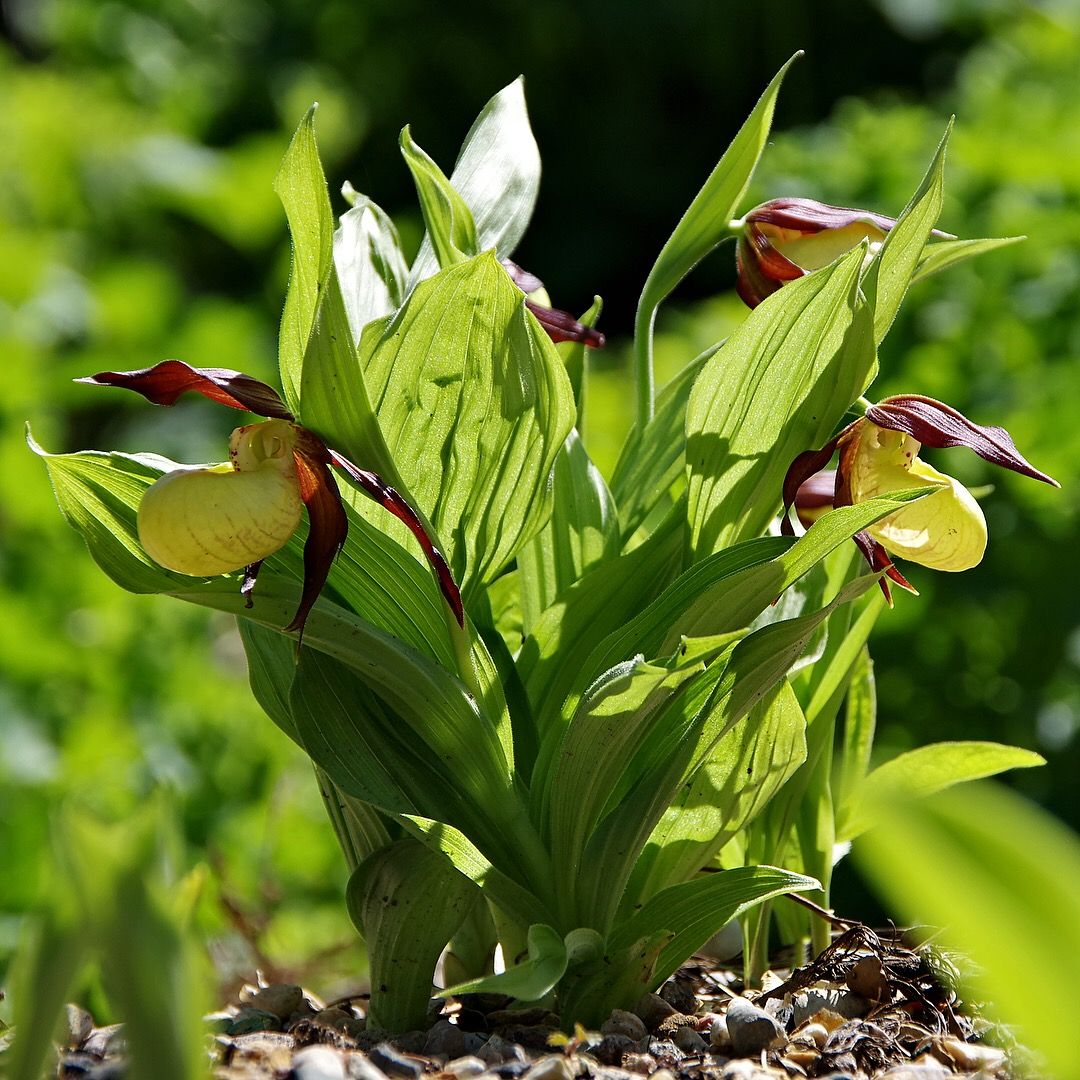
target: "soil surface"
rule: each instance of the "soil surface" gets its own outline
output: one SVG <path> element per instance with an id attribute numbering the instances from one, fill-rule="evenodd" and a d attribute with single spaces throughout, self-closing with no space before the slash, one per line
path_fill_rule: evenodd
<path id="1" fill-rule="evenodd" d="M 815 961 L 801 968 L 768 973 L 761 988 L 745 988 L 734 973 L 704 962 L 687 965 L 655 994 L 645 995 L 631 1012 L 616 1010 L 597 1032 L 578 1029 L 572 1037 L 560 1033 L 557 1016 L 543 1009 L 512 1009 L 510 1000 L 497 995 L 469 995 L 434 1004 L 430 1028 L 393 1037 L 366 1029 L 363 995 L 326 1004 L 298 986 L 280 984 L 247 987 L 241 1002 L 212 1017 L 214 1074 L 220 1080 L 455 1080 L 640 1080 L 752 1080 L 787 1077 L 918 1080 L 959 1075 L 1006 1079 L 1027 1073 L 1031 1064 L 1026 1052 L 957 997 L 953 965 L 932 947 L 909 948 L 893 937 L 856 924 L 845 931 Z M 84 1011 L 69 1005 L 70 1048 L 61 1055 L 58 1077 L 118 1080 L 124 1076 L 125 1047 L 122 1027 L 95 1028 Z"/>

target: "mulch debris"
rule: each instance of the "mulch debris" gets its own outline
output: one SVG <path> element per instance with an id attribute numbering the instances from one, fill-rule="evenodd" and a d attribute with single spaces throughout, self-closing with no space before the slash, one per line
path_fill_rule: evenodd
<path id="1" fill-rule="evenodd" d="M 958 1075 L 1003 1080 L 1022 1074 L 1030 1063 L 1025 1051 L 957 994 L 955 966 L 930 944 L 912 946 L 896 933 L 878 933 L 861 924 L 851 924 L 809 965 L 767 973 L 761 987 L 745 988 L 736 974 L 703 961 L 688 964 L 655 994 L 645 995 L 631 1013 L 616 1009 L 597 1032 L 578 1029 L 573 1036 L 560 1035 L 558 1017 L 544 1009 L 512 1009 L 507 997 L 474 994 L 437 1003 L 429 1028 L 395 1037 L 366 1029 L 363 995 L 326 1004 L 296 985 L 248 986 L 237 1004 L 207 1019 L 213 1028 L 214 1076 L 220 1080 L 573 1080 L 755 1080 L 796 1077 L 836 1080 L 930 1080 Z M 61 1055 L 57 1076 L 64 1079 L 121 1080 L 127 1050 L 121 1027 L 96 1028 L 85 1011 L 69 1006 L 69 1048 Z"/>

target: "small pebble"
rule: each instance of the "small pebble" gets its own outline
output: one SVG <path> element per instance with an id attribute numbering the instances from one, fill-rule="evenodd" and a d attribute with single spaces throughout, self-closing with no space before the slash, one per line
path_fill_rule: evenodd
<path id="1" fill-rule="evenodd" d="M 656 1031 L 667 1018 L 679 1012 L 661 997 L 655 994 L 645 994 L 638 1002 L 633 1011 L 643 1022 L 649 1031 Z"/>
<path id="2" fill-rule="evenodd" d="M 637 1052 L 639 1048 L 639 1041 L 620 1034 L 607 1034 L 591 1052 L 594 1057 L 603 1064 L 611 1066 L 622 1065 L 624 1055 Z"/>
<path id="3" fill-rule="evenodd" d="M 574 1080 L 575 1071 L 566 1056 L 555 1054 L 540 1059 L 523 1075 L 525 1080 Z"/>
<path id="4" fill-rule="evenodd" d="M 526 1061 L 508 1061 L 492 1067 L 491 1072 L 501 1080 L 516 1080 L 524 1075 L 530 1067 L 530 1062 Z"/>
<path id="5" fill-rule="evenodd" d="M 893 1067 L 881 1075 L 883 1080 L 944 1080 L 955 1075 L 950 1069 L 927 1054 L 912 1062 Z"/>
<path id="6" fill-rule="evenodd" d="M 369 1060 L 367 1054 L 358 1052 L 349 1054 L 347 1062 L 347 1074 L 350 1080 L 387 1080 L 385 1074 Z"/>
<path id="7" fill-rule="evenodd" d="M 225 1032 L 230 1035 L 240 1035 L 258 1032 L 279 1030 L 282 1022 L 278 1014 L 250 1006 L 243 1006 L 237 1013 L 226 1025 Z"/>
<path id="8" fill-rule="evenodd" d="M 724 1016 L 719 1015 L 714 1017 L 711 1024 L 709 1034 L 709 1040 L 710 1044 L 714 1049 L 721 1050 L 726 1050 L 730 1048 L 731 1042 L 726 1019 Z"/>
<path id="9" fill-rule="evenodd" d="M 274 984 L 260 989 L 243 1002 L 244 1006 L 270 1013 L 283 1021 L 300 1008 L 305 998 L 301 986 L 289 984 Z"/>
<path id="10" fill-rule="evenodd" d="M 846 983 L 853 992 L 871 1001 L 882 1001 L 888 993 L 889 986 L 884 974 L 880 958 L 872 953 L 860 958 L 853 966 Z"/>
<path id="11" fill-rule="evenodd" d="M 343 1055 L 327 1046 L 311 1045 L 298 1050 L 293 1056 L 292 1067 L 295 1080 L 347 1080 L 346 1064 Z"/>
<path id="12" fill-rule="evenodd" d="M 379 1044 L 368 1053 L 369 1060 L 388 1077 L 396 1077 L 402 1080 L 418 1080 L 423 1072 L 422 1065 L 398 1051 L 394 1046 L 387 1042 Z"/>
<path id="13" fill-rule="evenodd" d="M 523 1047 L 498 1035 L 491 1035 L 480 1049 L 476 1051 L 476 1056 L 489 1065 L 500 1064 L 509 1061 L 525 1062 L 527 1058 Z"/>
<path id="14" fill-rule="evenodd" d="M 953 1036 L 946 1036 L 936 1039 L 933 1048 L 933 1053 L 944 1062 L 953 1064 L 959 1071 L 972 1072 L 983 1070 L 991 1073 L 1005 1065 L 1006 1055 L 1003 1049 L 983 1044 L 968 1043 Z"/>
<path id="15" fill-rule="evenodd" d="M 848 1019 L 853 1019 L 865 1016 L 870 1006 L 870 1001 L 852 992 L 829 988 L 814 987 L 795 994 L 791 1001 L 792 1013 L 791 1022 L 794 1027 L 798 1027 L 817 1016 L 823 1010 L 828 1010 Z"/>
<path id="16" fill-rule="evenodd" d="M 697 1000 L 692 981 L 686 978 L 677 975 L 670 979 L 661 987 L 658 995 L 674 1007 L 677 1012 L 691 1015 L 697 1007 Z"/>
<path id="17" fill-rule="evenodd" d="M 430 1057 L 440 1057 L 448 1060 L 464 1056 L 467 1052 L 465 1044 L 466 1033 L 446 1019 L 440 1019 L 428 1030 L 422 1053 Z"/>
<path id="18" fill-rule="evenodd" d="M 468 1055 L 448 1062 L 444 1067 L 443 1071 L 464 1080 L 479 1076 L 487 1070 L 487 1063 L 475 1055 Z"/>
<path id="19" fill-rule="evenodd" d="M 687 1055 L 697 1055 L 707 1052 L 709 1046 L 699 1033 L 691 1027 L 683 1026 L 676 1031 L 672 1040 L 677 1047 Z"/>
<path id="20" fill-rule="evenodd" d="M 108 1054 L 125 1054 L 127 1048 L 123 1033 L 123 1027 L 120 1023 L 99 1028 L 94 1028 L 84 1040 L 82 1051 L 101 1059 Z"/>
<path id="21" fill-rule="evenodd" d="M 740 1057 L 756 1056 L 776 1039 L 784 1034 L 783 1029 L 777 1020 L 745 998 L 737 997 L 730 1002 L 726 1014 L 727 1028 L 731 1041 L 733 1053 Z"/>
<path id="22" fill-rule="evenodd" d="M 819 1048 L 823 1047 L 828 1038 L 829 1030 L 824 1024 L 815 1022 L 807 1024 L 794 1033 L 793 1039 L 804 1043 L 811 1044 Z"/>
<path id="23" fill-rule="evenodd" d="M 342 1031 L 348 1031 L 350 1027 L 355 1024 L 356 1018 L 350 1013 L 339 1007 L 334 1006 L 320 1011 L 310 1018 L 316 1023 Z M 304 1015 L 298 1010 L 299 1016 Z"/>
<path id="24" fill-rule="evenodd" d="M 68 1046 L 72 1049 L 79 1049 L 89 1036 L 93 1028 L 93 1019 L 89 1013 L 76 1004 L 70 1003 L 66 1005 L 66 1016 L 68 1031 Z"/>
<path id="25" fill-rule="evenodd" d="M 600 1030 L 602 1035 L 623 1035 L 635 1041 L 640 1041 L 648 1035 L 648 1031 L 642 1019 L 634 1013 L 623 1010 L 615 1009 L 604 1023 Z"/>
<path id="26" fill-rule="evenodd" d="M 666 1069 L 662 1070 L 657 1070 L 657 1061 L 651 1054 L 631 1052 L 623 1056 L 623 1065 L 626 1071 L 632 1074 L 651 1076 L 658 1072 L 670 1072 Z"/>

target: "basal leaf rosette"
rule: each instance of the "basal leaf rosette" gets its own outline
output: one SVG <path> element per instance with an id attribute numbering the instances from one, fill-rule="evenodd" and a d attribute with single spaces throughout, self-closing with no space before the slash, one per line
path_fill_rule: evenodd
<path id="1" fill-rule="evenodd" d="M 405 523 L 421 544 L 445 600 L 460 626 L 464 617 L 458 588 L 443 555 L 409 502 L 373 472 L 360 468 L 295 420 L 273 388 L 245 374 L 227 369 L 194 368 L 178 360 L 166 360 L 150 368 L 127 372 L 105 371 L 78 381 L 133 390 L 155 404 L 171 407 L 182 394 L 192 391 L 225 406 L 265 417 L 263 422 L 241 426 L 231 433 L 228 462 L 172 469 L 150 486 L 139 505 L 138 520 L 139 541 L 151 558 L 165 568 L 192 577 L 211 577 L 243 570 L 241 590 L 248 604 L 262 561 L 283 548 L 299 526 L 305 507 L 310 526 L 304 547 L 304 583 L 299 607 L 285 630 L 301 634 L 308 615 L 325 584 L 334 558 L 344 545 L 349 522 L 330 465 L 337 467 L 365 494 Z"/>
<path id="2" fill-rule="evenodd" d="M 893 555 L 937 570 L 959 572 L 979 565 L 987 544 L 986 520 L 975 498 L 958 480 L 931 467 L 918 456 L 923 444 L 935 448 L 966 446 L 988 462 L 1057 487 L 1057 481 L 1028 463 L 1004 428 L 977 425 L 950 406 L 922 395 L 896 395 L 868 407 L 864 416 L 854 421 L 821 448 L 801 453 L 790 465 L 783 486 L 784 511 L 781 531 L 790 536 L 794 531 L 789 512 L 793 507 L 805 526 L 832 507 L 857 504 L 890 492 L 925 487 L 938 489 L 931 494 L 888 516 L 854 537 L 873 569 L 885 571 L 881 588 L 890 599 L 888 580 L 914 591 L 889 557 Z M 836 471 L 824 471 L 836 452 L 840 452 Z"/>

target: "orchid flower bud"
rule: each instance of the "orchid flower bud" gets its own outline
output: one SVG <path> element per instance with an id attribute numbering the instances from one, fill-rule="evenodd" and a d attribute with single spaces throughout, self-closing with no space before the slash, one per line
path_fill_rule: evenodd
<path id="1" fill-rule="evenodd" d="M 287 421 L 275 419 L 235 429 L 230 440 L 230 463 L 212 466 L 176 469 L 165 474 L 148 489 L 140 503 L 137 521 L 140 543 L 153 560 L 168 569 L 191 576 L 206 577 L 232 572 L 263 560 L 281 549 L 300 525 L 303 503 L 293 452 L 296 441 L 296 427 Z"/>
<path id="2" fill-rule="evenodd" d="M 827 265 L 865 241 L 869 241 L 872 249 L 881 243 L 895 223 L 894 219 L 866 211 L 832 206 L 808 199 L 783 198 L 769 201 L 754 208 L 742 220 L 736 255 L 738 273 L 737 290 L 740 297 L 751 309 L 787 282 Z"/>
<path id="3" fill-rule="evenodd" d="M 987 544 L 987 526 L 982 510 L 970 492 L 956 479 L 938 471 L 919 459 L 920 443 L 906 433 L 882 428 L 868 420 L 860 425 L 852 442 L 843 452 L 852 502 L 859 503 L 888 492 L 923 487 L 937 488 L 935 492 L 870 526 L 866 531 L 892 555 L 941 571 L 963 571 L 974 567 L 982 560 Z"/>

